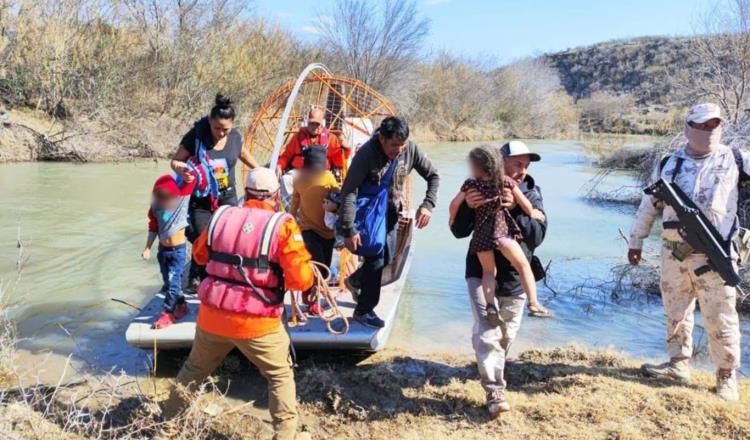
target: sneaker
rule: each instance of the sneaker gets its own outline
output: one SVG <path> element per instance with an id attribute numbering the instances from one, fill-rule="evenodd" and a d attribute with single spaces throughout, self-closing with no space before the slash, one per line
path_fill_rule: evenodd
<path id="1" fill-rule="evenodd" d="M 496 389 L 487 393 L 487 409 L 491 418 L 494 419 L 500 416 L 501 413 L 508 412 L 510 411 L 510 406 L 506 398 L 503 390 L 499 389 Z"/>
<path id="2" fill-rule="evenodd" d="M 356 283 L 351 277 L 347 277 L 344 281 L 345 286 L 350 292 L 354 301 L 357 302 L 360 291 L 360 288 Z"/>
<path id="3" fill-rule="evenodd" d="M 367 327 L 379 329 L 385 327 L 385 322 L 376 315 L 375 312 L 372 312 L 360 314 L 355 312 L 353 316 L 354 320 L 358 322 Z"/>
<path id="4" fill-rule="evenodd" d="M 157 321 L 152 325 L 152 329 L 163 329 L 168 327 L 175 323 L 176 321 L 175 317 L 173 313 L 166 312 L 162 312 Z"/>
<path id="5" fill-rule="evenodd" d="M 493 328 L 497 328 L 502 326 L 503 322 L 502 318 L 500 317 L 497 309 L 494 304 L 488 304 L 486 307 L 487 319 L 489 323 Z"/>
<path id="6" fill-rule="evenodd" d="M 644 364 L 640 367 L 643 374 L 649 377 L 660 378 L 664 379 L 665 378 L 676 380 L 682 383 L 690 383 L 690 372 L 688 364 L 688 360 L 682 360 L 676 361 L 672 360 L 672 361 L 657 365 L 651 364 Z"/>
<path id="7" fill-rule="evenodd" d="M 187 304 L 184 302 L 182 302 L 176 305 L 174 312 L 174 316 L 175 320 L 179 320 L 183 318 L 188 314 L 189 310 Z"/>
<path id="8" fill-rule="evenodd" d="M 310 304 L 308 307 L 307 312 L 309 315 L 316 316 L 321 316 L 322 312 L 320 304 L 316 302 L 317 303 Z"/>
<path id="9" fill-rule="evenodd" d="M 735 402 L 739 400 L 739 394 L 735 370 L 720 370 L 717 371 L 716 378 L 716 392 L 718 396 L 727 401 L 731 402 Z"/>

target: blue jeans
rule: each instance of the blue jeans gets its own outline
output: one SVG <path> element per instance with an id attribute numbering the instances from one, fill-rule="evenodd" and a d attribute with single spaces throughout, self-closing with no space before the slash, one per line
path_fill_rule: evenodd
<path id="1" fill-rule="evenodd" d="M 182 244 L 174 247 L 168 247 L 160 245 L 157 256 L 163 281 L 163 285 L 162 292 L 165 296 L 163 307 L 164 311 L 172 313 L 177 305 L 185 302 L 182 290 L 182 276 L 186 262 L 186 244 Z"/>

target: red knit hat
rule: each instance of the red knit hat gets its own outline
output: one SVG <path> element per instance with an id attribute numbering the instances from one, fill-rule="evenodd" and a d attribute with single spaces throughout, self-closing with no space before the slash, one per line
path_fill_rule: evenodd
<path id="1" fill-rule="evenodd" d="M 166 174 L 159 177 L 155 182 L 153 188 L 153 192 L 159 191 L 170 195 L 174 197 L 178 197 L 182 195 L 182 192 L 178 185 L 173 176 L 169 174 Z"/>

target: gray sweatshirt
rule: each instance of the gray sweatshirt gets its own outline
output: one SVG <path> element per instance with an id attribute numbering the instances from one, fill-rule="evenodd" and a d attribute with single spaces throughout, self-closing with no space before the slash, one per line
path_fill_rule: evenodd
<path id="1" fill-rule="evenodd" d="M 160 208 L 153 202 L 148 212 L 149 226 L 149 236 L 154 236 L 158 234 L 159 241 L 163 241 L 168 239 L 182 229 L 185 229 L 188 225 L 188 210 L 190 198 L 190 194 L 179 197 L 174 210 L 170 212 L 164 210 Z"/>
<path id="2" fill-rule="evenodd" d="M 391 162 L 382 150 L 377 135 L 362 145 L 353 158 L 341 191 L 342 203 L 340 213 L 344 236 L 350 237 L 358 233 L 354 225 L 358 189 L 363 182 L 378 184 L 387 171 Z M 388 206 L 389 214 L 403 211 L 405 197 L 403 193 L 405 178 L 415 169 L 427 183 L 427 189 L 425 197 L 420 206 L 431 211 L 436 205 L 439 182 L 439 177 L 437 169 L 415 142 L 408 141 L 405 151 L 396 158 L 398 162 L 394 171 L 389 190 L 389 202 Z"/>

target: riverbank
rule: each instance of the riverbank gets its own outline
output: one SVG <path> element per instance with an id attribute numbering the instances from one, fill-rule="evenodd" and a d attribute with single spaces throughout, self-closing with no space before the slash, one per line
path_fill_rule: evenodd
<path id="1" fill-rule="evenodd" d="M 182 136 L 190 127 L 193 121 L 182 121 L 163 115 L 145 115 L 137 120 L 112 121 L 106 122 L 86 120 L 64 121 L 51 118 L 46 114 L 25 109 L 17 109 L 6 113 L 4 119 L 0 121 L 0 163 L 11 163 L 45 161 L 68 162 L 114 162 L 150 158 L 167 158 L 173 154 Z M 413 138 L 420 142 L 471 141 L 487 141 L 504 139 L 503 133 L 495 126 L 465 127 L 446 134 L 438 133 L 432 128 L 417 124 L 413 129 Z M 244 119 L 237 120 L 240 132 L 244 134 Z"/>
<path id="2" fill-rule="evenodd" d="M 89 162 L 116 162 L 140 159 L 167 158 L 173 154 L 181 137 L 192 126 L 193 120 L 179 120 L 166 115 L 144 114 L 136 118 L 107 121 L 84 119 L 59 120 L 42 112 L 19 108 L 8 111 L 0 109 L 0 163 L 17 163 L 43 161 L 84 163 Z M 412 137 L 419 143 L 454 142 L 500 142 L 509 138 L 497 125 L 467 126 L 449 132 L 441 133 L 424 124 L 415 124 L 412 130 Z M 645 136 L 599 133 L 567 132 L 551 139 L 578 138 L 585 144 L 590 144 L 594 155 L 613 148 L 613 144 L 648 138 Z M 241 116 L 237 121 L 240 132 L 244 134 L 244 120 Z"/>
<path id="3" fill-rule="evenodd" d="M 174 152 L 182 134 L 188 130 L 192 121 L 179 121 L 164 115 L 145 114 L 141 117 L 107 121 L 86 119 L 68 120 L 53 119 L 43 113 L 25 109 L 15 109 L 4 113 L 0 123 L 0 163 L 30 162 L 38 161 L 77 162 L 111 162 L 147 158 L 165 158 Z"/>
<path id="4" fill-rule="evenodd" d="M 611 351 L 591 351 L 575 346 L 548 350 L 533 350 L 522 353 L 508 368 L 508 397 L 514 410 L 495 421 L 489 420 L 483 407 L 484 394 L 478 380 L 475 364 L 471 359 L 440 355 L 414 357 L 404 352 L 386 351 L 357 362 L 350 357 L 312 357 L 302 360 L 296 372 L 302 429 L 316 439 L 370 438 L 375 439 L 462 438 L 466 439 L 503 438 L 628 438 L 737 439 L 750 437 L 750 381 L 741 380 L 742 402 L 729 405 L 712 394 L 713 376 L 705 372 L 698 372 L 692 385 L 686 386 L 645 378 L 639 373 L 638 362 Z M 248 374 L 246 365 L 238 366 L 238 359 L 230 357 L 215 378 L 215 391 L 201 393 L 187 416 L 167 424 L 159 418 L 158 402 L 166 397 L 168 381 L 179 362 L 162 368 L 158 377 L 140 378 L 117 376 L 83 378 L 71 386 L 40 386 L 6 394 L 0 401 L 0 431 L 26 438 L 267 438 L 270 434 L 262 379 L 254 372 Z"/>

